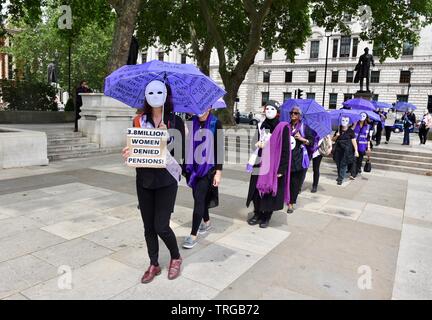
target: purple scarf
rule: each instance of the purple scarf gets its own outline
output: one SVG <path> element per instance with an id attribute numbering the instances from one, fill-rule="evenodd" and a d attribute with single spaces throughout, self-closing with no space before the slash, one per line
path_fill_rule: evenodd
<path id="1" fill-rule="evenodd" d="M 210 113 L 203 127 L 202 134 L 195 135 L 200 129 L 200 125 L 198 117 L 193 117 L 193 130 L 191 130 L 188 142 L 188 150 L 186 168 L 186 172 L 190 174 L 188 185 L 193 189 L 196 187 L 197 179 L 205 176 L 214 166 L 214 140 L 217 118 Z M 200 150 L 202 150 L 201 154 L 195 155 L 198 146 Z M 198 138 L 198 141 L 194 140 Z"/>
<path id="2" fill-rule="evenodd" d="M 289 131 L 289 136 L 291 140 L 291 132 L 290 125 L 286 122 L 280 122 L 274 130 L 269 141 L 263 150 L 262 159 L 268 159 L 269 164 L 261 163 L 260 171 L 256 187 L 261 197 L 265 194 L 271 193 L 273 197 L 277 195 L 278 189 L 278 170 L 279 168 L 282 150 L 283 131 L 286 126 Z M 290 155 L 289 160 L 288 170 L 285 175 L 285 189 L 284 200 L 287 205 L 290 201 L 290 183 L 291 161 L 291 147 L 289 147 L 289 151 Z"/>

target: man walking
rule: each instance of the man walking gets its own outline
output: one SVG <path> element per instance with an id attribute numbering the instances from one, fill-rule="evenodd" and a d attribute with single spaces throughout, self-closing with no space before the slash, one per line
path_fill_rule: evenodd
<path id="1" fill-rule="evenodd" d="M 79 115 L 81 111 L 81 106 L 83 105 L 82 100 L 81 93 L 91 93 L 92 91 L 88 86 L 88 85 L 87 81 L 84 80 L 80 82 L 80 86 L 77 88 L 76 93 L 76 104 L 75 115 L 77 120 L 81 118 L 81 116 Z"/>
<path id="2" fill-rule="evenodd" d="M 404 129 L 404 133 L 403 144 L 401 145 L 409 145 L 410 143 L 409 135 L 410 133 L 411 127 L 412 129 L 416 122 L 416 118 L 415 115 L 410 108 L 408 111 L 406 112 L 402 118 L 403 122 Z"/>

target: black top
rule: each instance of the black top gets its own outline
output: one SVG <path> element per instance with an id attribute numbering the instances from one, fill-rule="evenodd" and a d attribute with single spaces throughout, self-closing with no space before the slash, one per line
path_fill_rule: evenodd
<path id="1" fill-rule="evenodd" d="M 221 121 L 218 119 L 216 122 L 216 131 L 214 137 L 213 144 L 214 142 L 214 161 L 215 165 L 214 169 L 217 170 L 223 170 L 224 154 L 224 140 L 223 129 Z M 200 129 L 204 127 L 206 121 L 200 121 L 199 123 L 200 125 Z M 218 131 L 221 136 L 222 140 L 223 141 L 218 141 Z M 220 148 L 218 148 L 218 143 L 221 143 Z M 218 150 L 219 152 L 221 154 L 218 154 Z"/>
<path id="2" fill-rule="evenodd" d="M 181 167 L 184 161 L 185 139 L 185 130 L 183 121 L 179 116 L 175 115 L 176 116 L 170 115 L 171 116 L 164 115 L 164 122 L 167 126 L 169 130 L 175 129 L 179 131 L 175 132 L 170 132 L 171 139 L 168 143 L 168 149 Z M 168 186 L 177 182 L 168 171 L 166 168 L 136 168 L 137 176 L 137 186 L 149 189 L 156 189 Z M 148 116 L 147 120 L 154 126 L 152 117 Z M 181 137 L 181 139 L 176 139 L 176 136 Z"/>
<path id="3" fill-rule="evenodd" d="M 335 132 L 334 137 L 339 131 L 340 135 L 337 139 L 337 141 L 340 140 L 348 140 L 355 139 L 356 137 L 355 133 L 352 128 L 349 128 L 345 131 L 344 131 L 341 129 Z"/>
<path id="4" fill-rule="evenodd" d="M 402 118 L 404 126 L 404 128 L 409 128 L 413 126 L 416 122 L 416 118 L 414 113 L 410 113 L 412 114 L 404 114 L 403 118 Z"/>

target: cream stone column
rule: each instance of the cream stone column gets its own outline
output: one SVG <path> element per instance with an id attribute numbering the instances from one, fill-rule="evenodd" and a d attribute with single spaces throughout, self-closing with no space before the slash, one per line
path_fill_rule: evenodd
<path id="1" fill-rule="evenodd" d="M 99 144 L 101 148 L 120 148 L 126 145 L 126 129 L 132 127 L 133 118 L 136 113 L 136 109 L 130 107 L 116 100 L 101 93 L 82 93 L 83 106 L 81 108 L 81 118 L 78 125 L 79 131 L 81 132 L 93 142 Z"/>

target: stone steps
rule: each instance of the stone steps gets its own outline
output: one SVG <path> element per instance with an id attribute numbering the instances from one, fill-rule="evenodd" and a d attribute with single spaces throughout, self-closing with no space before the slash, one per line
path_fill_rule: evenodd
<path id="1" fill-rule="evenodd" d="M 48 155 L 49 160 L 51 161 L 55 161 L 68 159 L 79 158 L 86 158 L 98 156 L 106 154 L 118 153 L 120 159 L 120 155 L 121 149 L 113 148 L 101 149 L 97 148 L 99 149 L 91 150 L 80 150 L 66 151 L 59 153 L 53 153 Z"/>
<path id="2" fill-rule="evenodd" d="M 120 150 L 114 149 L 100 149 L 99 144 L 90 142 L 89 138 L 83 136 L 81 132 L 64 132 L 54 133 L 48 132 L 48 160 L 53 161 L 75 158 L 84 158 L 116 152 L 120 152 Z"/>
<path id="3" fill-rule="evenodd" d="M 425 175 L 429 172 L 432 172 L 432 167 L 431 169 L 425 168 L 420 167 L 416 165 L 416 166 L 407 165 L 406 163 L 400 163 L 394 164 L 388 162 L 388 159 L 381 159 L 377 158 L 373 159 L 371 157 L 372 168 L 383 170 L 386 170 L 400 172 L 416 174 L 421 175 Z M 324 163 L 334 164 L 333 158 L 329 157 L 325 157 L 323 160 Z M 363 165 L 364 167 L 364 162 Z"/>
<path id="4" fill-rule="evenodd" d="M 88 143 L 89 141 L 89 139 L 85 137 L 69 137 L 65 138 L 61 137 L 53 137 L 52 139 L 48 138 L 48 145 L 51 146 L 60 145 L 79 144 Z"/>
<path id="5" fill-rule="evenodd" d="M 87 142 L 85 143 L 78 143 L 80 144 L 73 143 L 58 145 L 49 145 L 48 148 L 48 153 L 51 154 L 56 154 L 67 151 L 79 151 L 94 150 L 99 149 L 99 145 L 96 143 L 91 143 Z"/>
<path id="6" fill-rule="evenodd" d="M 417 174 L 424 175 L 429 172 L 432 172 L 432 155 L 426 152 L 422 152 L 406 150 L 407 151 L 401 150 L 391 149 L 373 148 L 371 159 L 373 167 L 378 169 Z M 243 142 L 238 145 L 232 139 L 229 144 L 225 148 L 225 152 L 231 154 L 237 152 L 246 153 L 250 152 L 250 150 L 247 143 Z M 330 164 L 334 162 L 332 158 L 325 158 L 324 161 Z"/>

